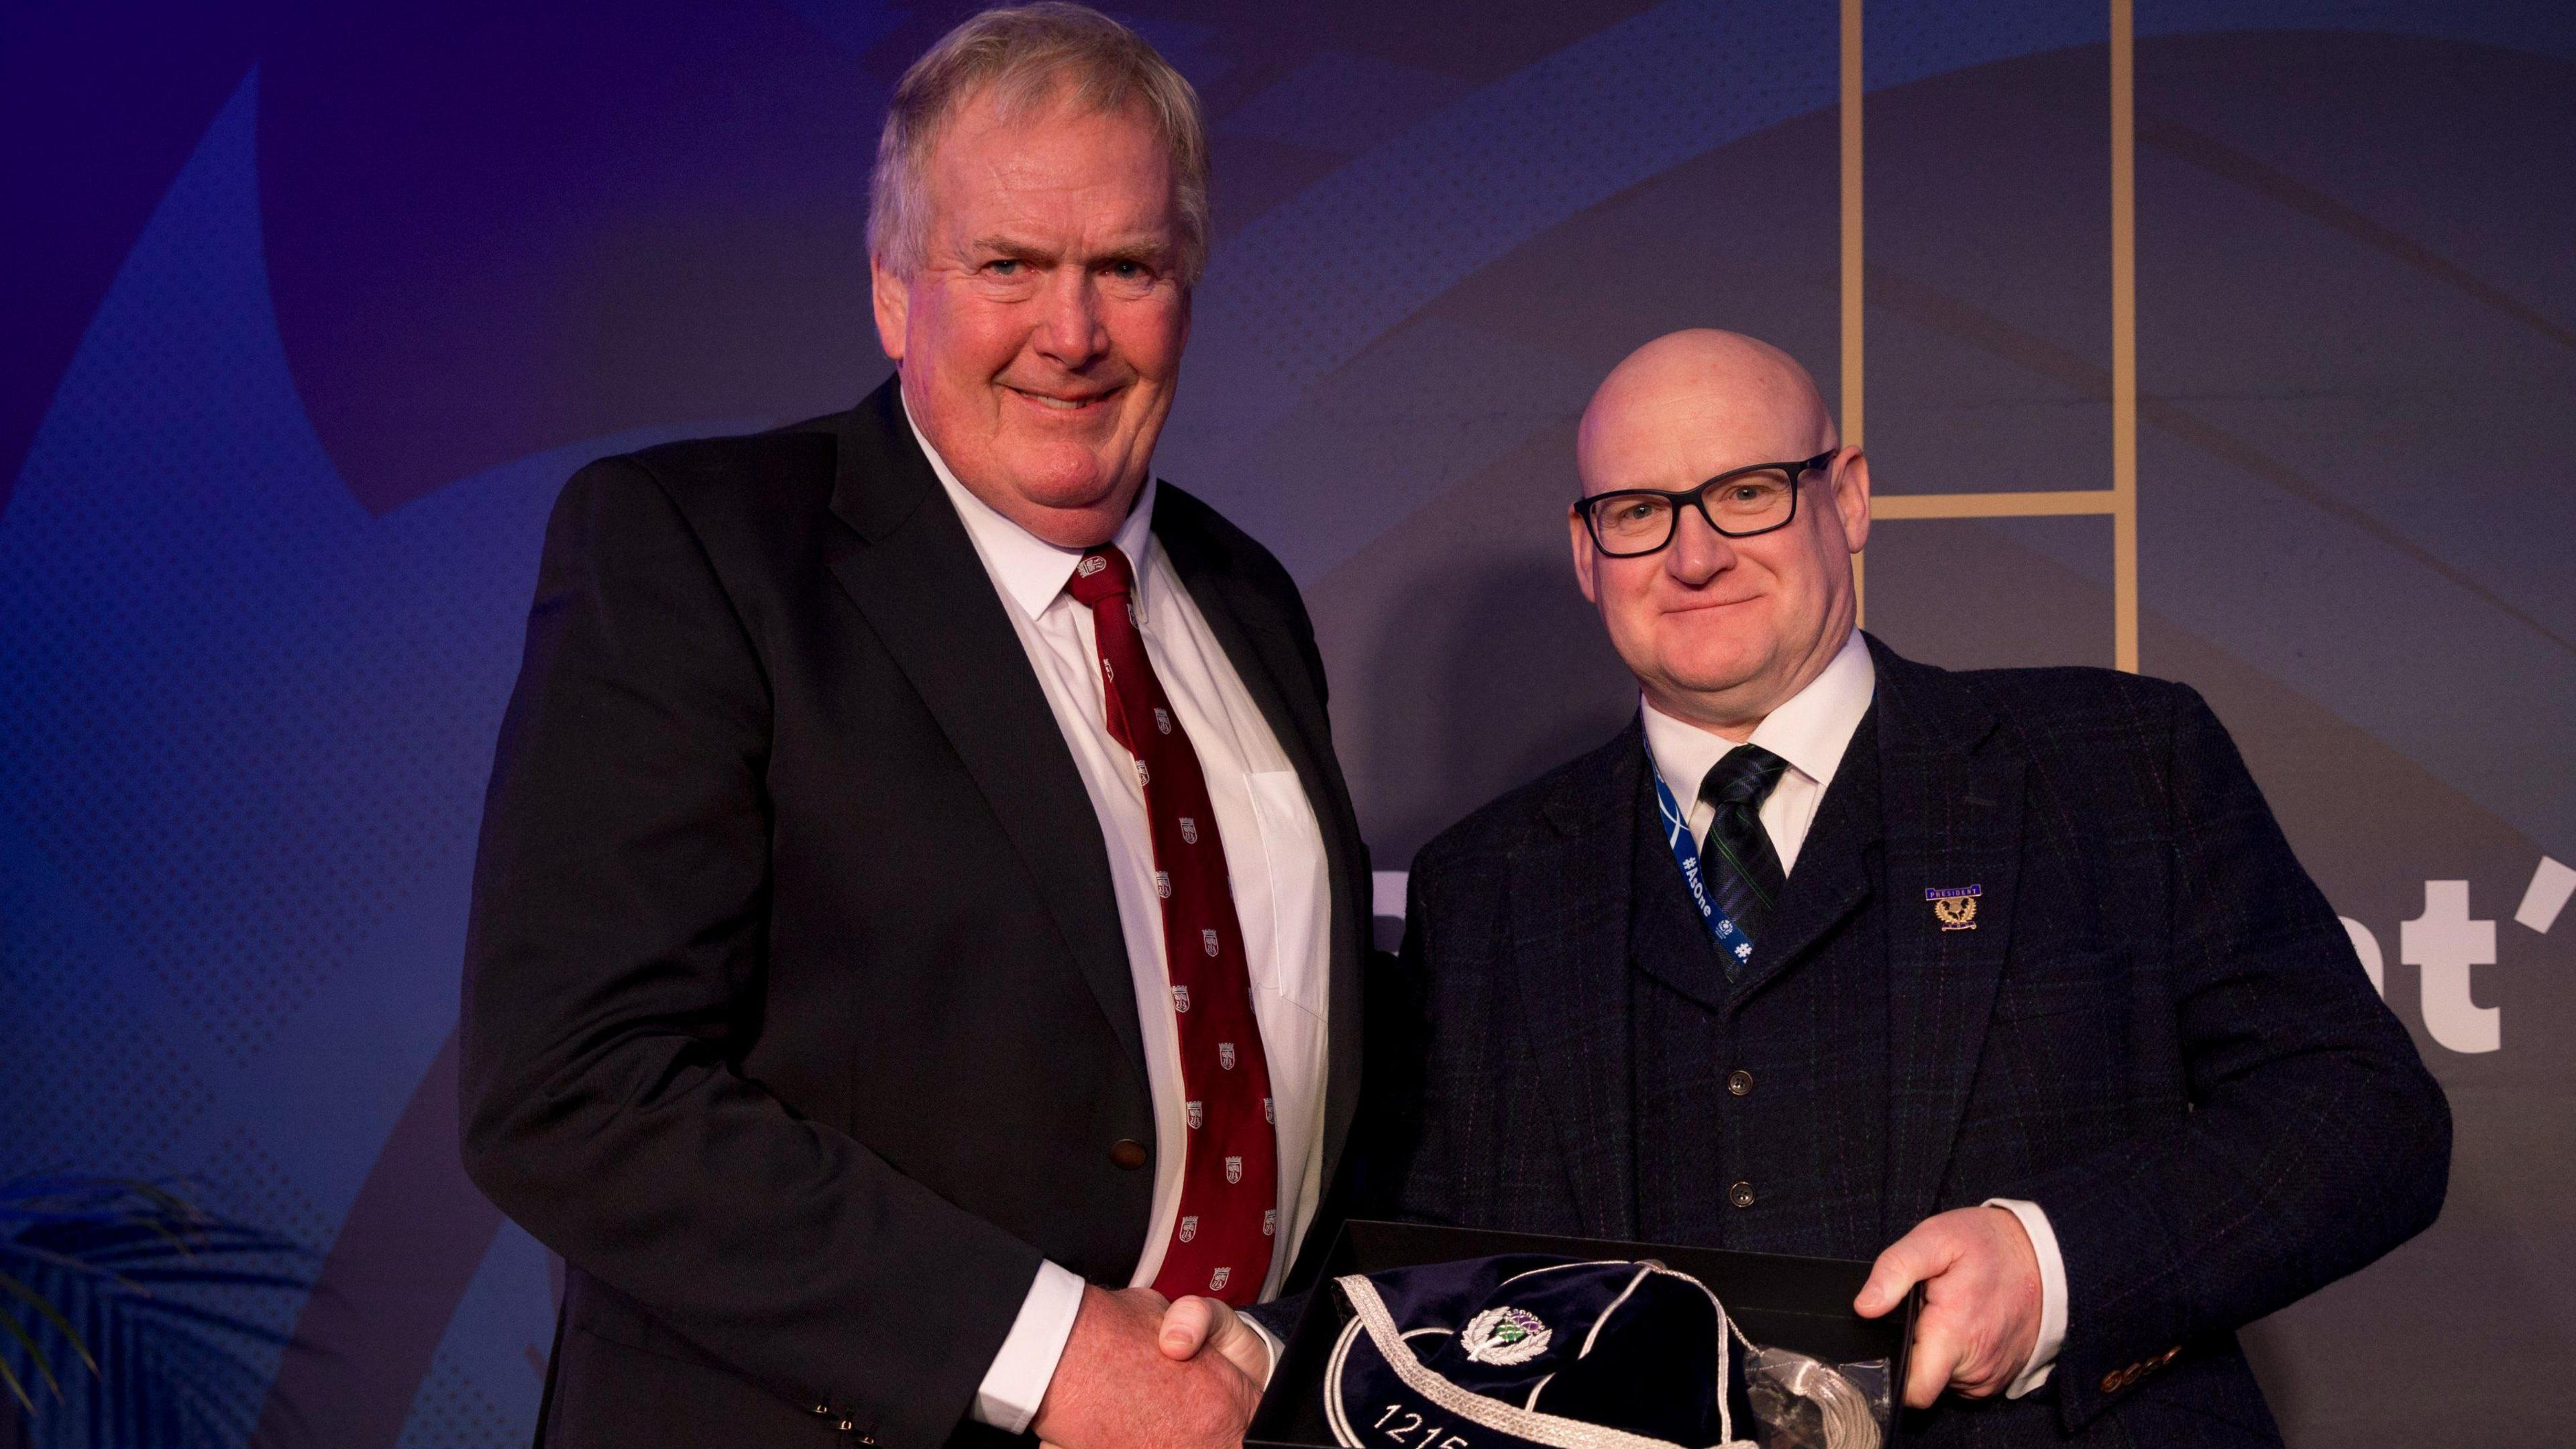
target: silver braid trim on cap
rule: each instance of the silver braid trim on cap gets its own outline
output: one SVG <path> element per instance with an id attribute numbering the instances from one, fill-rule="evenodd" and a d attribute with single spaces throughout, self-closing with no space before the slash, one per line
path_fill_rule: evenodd
<path id="1" fill-rule="evenodd" d="M 1684 1449 L 1666 1441 L 1522 1408 L 1463 1390 L 1420 1363 L 1367 1276 L 1356 1274 L 1338 1278 L 1356 1317 L 1337 1345 L 1327 1376 L 1327 1409 L 1332 1427 L 1343 1444 L 1357 1444 L 1339 1410 L 1341 1370 L 1357 1332 L 1364 1329 L 1400 1382 L 1429 1402 L 1467 1422 L 1554 1449 Z M 1726 1397 L 1730 1338 L 1742 1336 L 1719 1304 L 1720 1324 L 1717 1391 L 1723 1441 L 1709 1449 L 1758 1449 L 1752 1441 L 1735 1438 Z"/>

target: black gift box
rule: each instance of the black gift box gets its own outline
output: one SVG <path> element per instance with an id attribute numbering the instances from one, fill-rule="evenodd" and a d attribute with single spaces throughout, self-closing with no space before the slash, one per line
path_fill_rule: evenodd
<path id="1" fill-rule="evenodd" d="M 1355 1219 L 1343 1226 L 1289 1338 L 1245 1438 L 1246 1449 L 1331 1449 L 1333 1441 L 1324 1421 L 1321 1389 L 1326 1362 L 1349 1314 L 1332 1282 L 1338 1276 L 1510 1253 L 1544 1253 L 1579 1259 L 1654 1259 L 1701 1279 L 1755 1344 L 1788 1348 L 1831 1363 L 1890 1360 L 1892 1392 L 1901 1392 L 1911 1329 L 1922 1299 L 1919 1287 L 1897 1311 L 1876 1320 L 1861 1319 L 1850 1309 L 1872 1266 L 1863 1262 L 1500 1232 Z M 1739 1434 L 1754 1437 L 1749 1420 L 1739 1419 Z"/>

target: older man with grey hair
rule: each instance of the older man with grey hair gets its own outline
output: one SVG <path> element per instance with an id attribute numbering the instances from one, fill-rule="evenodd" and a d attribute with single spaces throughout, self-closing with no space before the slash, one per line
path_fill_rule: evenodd
<path id="1" fill-rule="evenodd" d="M 1161 1347 L 1163 1305 L 1178 1297 L 1245 1305 L 1278 1293 L 1332 1183 L 1354 1110 L 1368 864 L 1329 740 L 1321 665 L 1295 585 L 1263 548 L 1149 469 L 1173 393 L 1208 234 L 1205 136 L 1191 87 L 1130 30 L 1080 6 L 1042 5 L 983 13 L 946 36 L 901 80 L 882 136 L 869 229 L 876 324 L 897 376 L 852 411 L 761 436 L 681 442 L 591 464 L 567 485 L 550 524 L 522 673 L 504 726 L 478 861 L 463 1018 L 464 1146 L 474 1180 L 568 1265 L 539 1438 L 553 1446 L 938 1445 L 1035 1432 L 1063 1446 L 1234 1442 L 1257 1395 L 1239 1353 L 1174 1359 Z"/>

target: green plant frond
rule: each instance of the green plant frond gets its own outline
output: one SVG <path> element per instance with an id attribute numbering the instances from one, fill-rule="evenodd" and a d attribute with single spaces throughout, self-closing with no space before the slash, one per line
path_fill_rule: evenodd
<path id="1" fill-rule="evenodd" d="M 63 1388 L 52 1369 L 49 1356 L 14 1314 L 0 1313 L 0 1325 L 25 1348 L 32 1358 L 34 1367 L 59 1402 L 64 1398 Z M 0 1359 L 0 1373 L 8 1373 L 10 1387 L 29 1412 L 34 1412 L 34 1404 L 14 1373 L 9 1373 L 5 1359 Z"/>
<path id="2" fill-rule="evenodd" d="M 35 1412 L 35 1405 L 17 1375 L 10 1367 L 5 1356 L 0 1356 L 0 1383 L 4 1383 L 12 1395 L 31 1416 Z"/>
<path id="3" fill-rule="evenodd" d="M 29 1286 L 6 1274 L 0 1274 L 0 1290 L 31 1305 L 68 1341 L 73 1351 L 93 1374 L 98 1373 L 98 1363 L 83 1338 L 52 1302 Z M 33 1340 L 21 1329 L 17 1335 L 34 1352 L 39 1352 L 38 1366 L 43 1370 L 44 1360 Z M 0 1314 L 14 1324 L 14 1316 Z"/>
<path id="4" fill-rule="evenodd" d="M 150 1289 L 140 1282 L 95 1262 L 17 1241 L 0 1239 L 0 1256 L 14 1255 L 81 1277 L 103 1278 L 135 1293 L 150 1297 Z"/>
<path id="5" fill-rule="evenodd" d="M 0 1351 L 0 1380 L 30 1415 L 37 1411 L 30 1384 L 39 1376 L 74 1417 L 67 1425 L 80 1442 L 150 1445 L 241 1442 L 257 1418 L 267 1378 L 251 1354 L 251 1344 L 288 1345 L 293 1334 L 187 1300 L 202 1290 L 300 1291 L 312 1286 L 292 1266 L 321 1256 L 281 1235 L 204 1212 L 168 1185 L 135 1179 L 59 1174 L 0 1180 Z M 55 1371 L 67 1347 L 93 1372 L 67 1387 Z M 20 1346 L 32 1356 L 33 1374 L 13 1361 Z"/>

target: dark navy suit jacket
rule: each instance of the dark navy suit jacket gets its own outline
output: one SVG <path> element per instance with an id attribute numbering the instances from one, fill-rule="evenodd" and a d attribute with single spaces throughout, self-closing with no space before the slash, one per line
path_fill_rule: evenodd
<path id="1" fill-rule="evenodd" d="M 2176 684 L 2085 668 L 1954 673 L 1905 661 L 1874 641 L 1875 702 L 1820 808 L 1776 917 L 1737 981 L 1720 971 L 1653 829 L 1640 728 L 1478 811 L 1427 846 L 1413 865 L 1405 951 L 1372 1010 L 1363 1210 L 1474 1227 L 1632 1239 L 1677 1222 L 1673 1162 L 1704 1136 L 1721 1175 L 1754 1184 L 1750 1207 L 1721 1190 L 1701 1238 L 1725 1247 L 1869 1258 L 1925 1215 L 2002 1195 L 2036 1200 L 2058 1235 L 2069 1286 L 2069 1325 L 2052 1384 L 2022 1401 L 1945 1399 L 1907 1432 L 1940 1443 L 2250 1444 L 2279 1440 L 2233 1331 L 2368 1263 L 2434 1220 L 2446 1191 L 2449 1110 L 2406 1033 L 2373 992 L 2334 913 L 2298 864 L 2226 733 L 2196 693 Z M 1666 1052 L 1638 1060 L 1676 1011 L 1703 1011 L 1709 1047 L 1757 1063 L 1748 1092 L 1714 1098 L 1711 1132 L 1676 1135 L 1661 1103 L 1699 1068 Z M 1973 929 L 1942 929 L 1926 890 L 1979 886 Z"/>

